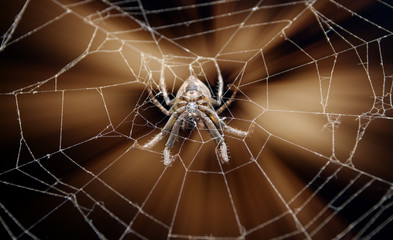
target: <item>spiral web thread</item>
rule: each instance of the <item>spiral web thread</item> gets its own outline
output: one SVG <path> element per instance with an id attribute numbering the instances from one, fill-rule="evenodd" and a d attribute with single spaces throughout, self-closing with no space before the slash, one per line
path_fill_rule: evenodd
<path id="1" fill-rule="evenodd" d="M 1 234 L 12 239 L 81 236 L 102 239 L 184 239 L 226 238 L 239 239 L 258 239 L 263 236 L 270 239 L 377 238 L 389 235 L 392 227 L 392 143 L 392 26 L 388 20 L 393 12 L 393 4 L 388 1 L 368 1 L 350 4 L 345 1 L 249 1 L 223 0 L 178 4 L 128 0 L 116 1 L 98 0 L 70 1 L 27 1 L 11 6 L 3 18 L 0 51 L 3 83 L 0 95 L 2 106 L 2 141 L 0 177 L 1 192 L 0 203 Z M 204 126 L 190 131 L 181 131 L 171 153 L 176 157 L 172 166 L 166 167 L 162 164 L 165 139 L 149 150 L 139 147 L 162 130 L 168 118 L 149 100 L 147 88 L 151 88 L 156 99 L 165 107 L 160 80 L 162 75 L 171 100 L 190 74 L 194 74 L 206 84 L 215 98 L 217 91 L 217 65 L 224 78 L 224 102 L 236 88 L 238 93 L 233 102 L 220 116 L 230 126 L 253 133 L 243 139 L 225 134 L 229 149 L 230 163 L 222 164 L 215 155 L 215 143 Z M 194 218 L 194 208 L 203 213 Z"/>

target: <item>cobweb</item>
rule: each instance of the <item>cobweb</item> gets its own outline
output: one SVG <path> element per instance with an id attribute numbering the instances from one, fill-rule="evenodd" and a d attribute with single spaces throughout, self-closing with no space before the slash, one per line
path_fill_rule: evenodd
<path id="1" fill-rule="evenodd" d="M 226 0 L 211 1 L 71 0 L 1 1 L 0 90 L 1 117 L 0 188 L 0 239 L 294 239 L 384 239 L 392 235 L 393 139 L 392 81 L 393 77 L 393 4 L 390 0 L 370 1 L 319 0 L 289 1 L 280 0 L 250 1 Z M 220 116 L 229 126 L 251 132 L 245 139 L 225 134 L 230 160 L 224 164 L 215 156 L 216 144 L 204 127 L 181 131 L 171 152 L 175 157 L 173 164 L 167 167 L 162 163 L 166 137 L 149 151 L 140 147 L 161 131 L 168 119 L 148 97 L 148 87 L 165 108 L 160 77 L 164 77 L 169 96 L 172 100 L 182 84 L 192 73 L 207 85 L 214 98 L 217 93 L 218 70 L 224 78 L 224 101 L 237 89 L 236 99 Z"/>

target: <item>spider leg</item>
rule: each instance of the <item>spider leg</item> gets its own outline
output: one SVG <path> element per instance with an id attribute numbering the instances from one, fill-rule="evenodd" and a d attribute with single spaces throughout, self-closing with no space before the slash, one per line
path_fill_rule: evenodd
<path id="1" fill-rule="evenodd" d="M 223 130 L 228 133 L 234 136 L 241 138 L 245 138 L 249 133 L 249 132 L 244 131 L 231 127 L 222 121 L 221 122 L 222 127 L 223 125 Z"/>
<path id="2" fill-rule="evenodd" d="M 225 132 L 237 137 L 241 138 L 245 138 L 249 133 L 249 131 L 244 131 L 231 127 L 221 120 L 216 112 L 209 108 L 205 106 L 199 106 L 199 110 L 207 114 L 213 122 L 215 124 L 216 128 L 221 129 Z"/>
<path id="3" fill-rule="evenodd" d="M 165 115 L 169 116 L 171 115 L 169 111 L 163 106 L 162 105 L 154 96 L 151 88 L 149 87 L 148 86 L 149 96 L 149 97 L 152 101 Z"/>
<path id="4" fill-rule="evenodd" d="M 218 130 L 211 118 L 207 117 L 209 116 L 203 112 L 199 110 L 198 112 L 204 123 L 207 127 L 211 136 L 216 142 L 216 143 L 220 150 L 218 152 L 216 148 L 216 153 L 219 158 L 221 162 L 225 163 L 229 161 L 229 159 L 227 151 L 227 147 L 223 137 Z"/>
<path id="5" fill-rule="evenodd" d="M 164 136 L 170 132 L 178 117 L 185 109 L 185 107 L 182 107 L 177 110 L 177 111 L 173 113 L 161 131 L 149 141 L 145 144 L 141 148 L 150 149 L 158 143 Z"/>
<path id="6" fill-rule="evenodd" d="M 222 113 L 225 109 L 229 107 L 229 106 L 233 101 L 239 89 L 237 88 L 236 88 L 229 99 L 216 111 L 218 115 L 219 114 Z"/>
<path id="7" fill-rule="evenodd" d="M 216 128 L 221 129 L 221 125 L 222 121 L 220 121 L 219 117 L 215 111 L 214 111 L 210 108 L 205 106 L 199 105 L 198 108 L 199 110 L 209 116 L 210 120 L 213 121 L 213 122 L 216 127 Z"/>
<path id="8" fill-rule="evenodd" d="M 146 149 L 150 149 L 158 143 L 170 130 L 175 122 L 177 118 L 177 115 L 173 114 L 168 121 L 162 130 L 150 140 L 142 146 L 142 147 Z"/>
<path id="9" fill-rule="evenodd" d="M 223 80 L 220 69 L 217 62 L 215 60 L 214 62 L 217 70 L 218 78 L 218 85 L 217 100 L 216 100 L 219 106 L 220 103 L 221 105 L 222 100 L 223 90 Z"/>
<path id="10" fill-rule="evenodd" d="M 174 104 L 173 100 L 170 100 L 169 96 L 168 95 L 165 82 L 164 71 L 165 70 L 164 63 L 161 66 L 160 84 L 160 89 L 163 95 L 164 100 L 167 105 L 170 106 Z"/>
<path id="11" fill-rule="evenodd" d="M 214 63 L 216 67 L 218 76 L 218 86 L 217 95 L 216 99 L 211 99 L 211 103 L 215 106 L 219 106 L 221 104 L 222 100 L 223 90 L 223 86 L 224 84 L 220 69 L 217 62 L 214 59 Z"/>
<path id="12" fill-rule="evenodd" d="M 164 151 L 164 165 L 168 166 L 169 165 L 173 162 L 174 159 L 175 158 L 170 155 L 170 150 L 173 146 L 178 137 L 179 131 L 186 114 L 188 113 L 184 112 L 176 119 L 176 120 L 173 126 L 169 137 L 166 143 Z"/>

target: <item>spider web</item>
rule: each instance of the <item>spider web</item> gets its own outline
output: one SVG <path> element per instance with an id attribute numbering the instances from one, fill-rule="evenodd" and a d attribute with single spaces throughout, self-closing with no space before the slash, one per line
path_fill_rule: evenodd
<path id="1" fill-rule="evenodd" d="M 393 41 L 391 20 L 393 5 L 391 1 L 341 1 L 325 0 L 285 1 L 281 0 L 249 1 L 226 0 L 210 1 L 51 0 L 1 1 L 0 90 L 1 107 L 0 198 L 1 239 L 316 239 L 381 239 L 391 235 L 393 215 L 392 205 L 393 137 L 392 111 Z M 238 88 L 235 100 L 220 116 L 230 127 L 253 132 L 244 139 L 225 135 L 230 157 L 229 163 L 222 165 L 215 155 L 216 144 L 205 128 L 181 131 L 171 152 L 176 158 L 172 166 L 166 167 L 162 163 L 166 137 L 149 151 L 139 147 L 161 131 L 168 119 L 149 99 L 147 88 L 152 88 L 157 100 L 164 105 L 160 83 L 162 73 L 171 100 L 190 74 L 194 74 L 208 86 L 215 98 L 217 91 L 217 63 L 224 79 L 224 102 Z"/>

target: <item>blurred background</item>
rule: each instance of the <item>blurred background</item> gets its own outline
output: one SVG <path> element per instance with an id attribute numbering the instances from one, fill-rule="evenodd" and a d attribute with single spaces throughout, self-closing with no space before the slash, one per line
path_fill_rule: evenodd
<path id="1" fill-rule="evenodd" d="M 392 1 L 291 1 L 277 0 L 255 1 L 185 1 L 33 0 L 0 2 L 0 117 L 0 239 L 349 239 L 386 239 L 392 233 L 393 129 L 392 79 L 393 73 Z M 159 77 L 164 76 L 169 98 L 174 98 L 182 83 L 193 73 L 203 82 L 216 97 L 218 73 L 224 78 L 224 101 L 238 88 L 235 100 L 220 116 L 229 126 L 251 132 L 244 140 L 225 133 L 230 162 L 223 164 L 217 159 L 215 142 L 204 127 L 190 131 L 181 130 L 171 153 L 176 159 L 170 167 L 163 166 L 163 150 L 167 141 L 166 137 L 149 151 L 139 147 L 158 134 L 169 119 L 149 100 L 147 88 L 151 87 L 157 99 L 165 108 Z"/>

